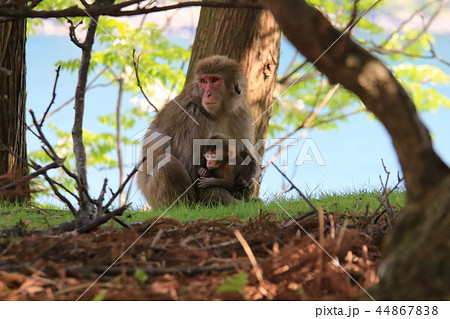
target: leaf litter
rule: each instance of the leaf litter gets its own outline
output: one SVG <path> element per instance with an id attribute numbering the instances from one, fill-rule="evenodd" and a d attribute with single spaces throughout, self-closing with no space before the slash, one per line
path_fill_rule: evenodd
<path id="1" fill-rule="evenodd" d="M 319 218 L 314 215 L 281 221 L 275 213 L 262 213 L 245 221 L 232 217 L 213 221 L 201 220 L 183 223 L 171 218 L 153 219 L 126 229 L 100 227 L 88 234 L 65 233 L 61 235 L 27 235 L 22 238 L 0 238 L 0 300 L 249 300 L 353 300 L 370 298 L 362 289 L 366 290 L 378 282 L 377 269 L 381 255 L 379 247 L 381 239 L 390 224 L 381 219 L 374 225 L 368 225 L 363 219 L 347 227 L 347 222 L 338 218 L 338 214 L 328 213 L 323 215 L 324 226 L 320 227 Z M 242 240 L 248 244 L 249 252 L 244 250 Z M 236 230 L 243 236 L 241 241 L 235 235 Z M 254 256 L 254 263 L 250 262 L 248 253 Z"/>

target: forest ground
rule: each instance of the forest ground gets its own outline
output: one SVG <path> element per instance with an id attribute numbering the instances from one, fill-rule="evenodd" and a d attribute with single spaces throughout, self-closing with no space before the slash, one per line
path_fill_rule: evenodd
<path id="1" fill-rule="evenodd" d="M 243 218 L 236 213 L 217 219 L 205 219 L 200 215 L 200 219 L 181 221 L 172 217 L 153 217 L 143 222 L 134 222 L 131 228 L 121 229 L 111 224 L 86 234 L 66 233 L 60 235 L 46 234 L 34 234 L 25 228 L 25 236 L 16 236 L 10 229 L 1 231 L 0 248 L 0 300 L 261 300 L 347 300 L 370 299 L 370 288 L 378 282 L 377 270 L 381 256 L 381 244 L 383 236 L 392 226 L 402 209 L 396 202 L 382 203 L 373 209 L 373 204 L 359 205 L 365 198 L 358 198 L 358 210 L 332 210 L 340 207 L 340 202 L 321 201 L 320 214 L 310 213 L 306 210 L 289 213 L 281 206 L 276 209 L 260 209 L 250 217 Z M 239 207 L 254 210 L 256 204 L 246 204 Z"/>

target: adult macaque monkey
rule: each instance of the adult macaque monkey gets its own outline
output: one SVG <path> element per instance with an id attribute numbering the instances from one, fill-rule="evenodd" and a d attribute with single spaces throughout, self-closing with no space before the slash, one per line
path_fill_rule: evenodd
<path id="1" fill-rule="evenodd" d="M 198 165 L 193 166 L 193 139 L 206 139 L 216 133 L 223 134 L 237 140 L 236 151 L 240 158 L 245 158 L 248 154 L 240 139 L 249 139 L 253 144 L 254 136 L 252 123 L 253 119 L 248 106 L 246 94 L 247 90 L 246 80 L 238 63 L 223 56 L 212 56 L 198 62 L 194 72 L 194 80 L 186 85 L 180 94 L 168 103 L 157 114 L 150 126 L 143 143 L 142 155 L 147 157 L 147 161 L 142 165 L 137 177 L 137 183 L 149 203 L 153 207 L 170 205 L 182 195 L 189 202 L 203 201 L 208 202 L 230 203 L 234 201 L 234 197 L 229 191 L 222 187 L 197 188 L 193 183 L 198 177 Z M 247 199 L 251 196 L 253 181 L 251 180 L 259 169 L 253 157 L 249 165 L 243 166 L 235 180 L 233 189 Z"/>
<path id="2" fill-rule="evenodd" d="M 206 161 L 204 165 L 197 170 L 200 177 L 199 181 L 197 183 L 197 187 L 202 188 L 206 188 L 216 186 L 222 187 L 232 192 L 235 178 L 238 172 L 238 166 L 236 166 L 236 150 L 234 146 L 229 144 L 229 138 L 223 135 L 217 134 L 211 137 L 207 144 L 202 146 L 202 153 Z M 212 143 L 217 140 L 221 141 L 221 145 L 213 145 Z"/>

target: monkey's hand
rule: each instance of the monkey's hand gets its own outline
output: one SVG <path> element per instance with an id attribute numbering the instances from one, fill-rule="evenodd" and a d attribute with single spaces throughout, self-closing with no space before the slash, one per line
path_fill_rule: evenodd
<path id="1" fill-rule="evenodd" d="M 233 185 L 233 189 L 237 191 L 240 191 L 251 187 L 253 183 L 252 179 L 250 179 L 246 176 L 239 175 L 235 180 Z"/>
<path id="2" fill-rule="evenodd" d="M 200 177 L 200 178 L 197 182 L 197 187 L 200 188 L 205 188 L 213 186 L 211 184 L 213 180 L 212 178 L 204 177 Z"/>
<path id="3" fill-rule="evenodd" d="M 206 177 L 210 174 L 209 173 L 208 169 L 206 169 L 202 167 L 201 166 L 198 170 L 198 173 L 200 177 Z"/>
<path id="4" fill-rule="evenodd" d="M 247 165 L 240 167 L 238 175 L 235 178 L 233 185 L 233 190 L 239 192 L 243 191 L 252 187 L 254 183 L 253 178 L 259 174 L 260 169 L 255 160 L 251 156 L 251 162 Z M 248 154 L 250 157 L 250 154 L 243 152 L 241 155 L 242 158 L 245 158 Z"/>

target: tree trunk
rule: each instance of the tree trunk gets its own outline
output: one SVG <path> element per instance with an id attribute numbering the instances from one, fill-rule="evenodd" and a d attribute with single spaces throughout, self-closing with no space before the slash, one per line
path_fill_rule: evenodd
<path id="1" fill-rule="evenodd" d="M 267 110 L 273 101 L 273 93 L 278 65 L 281 33 L 277 24 L 270 11 L 256 9 L 202 8 L 198 25 L 187 76 L 186 83 L 192 80 L 193 72 L 193 67 L 198 60 L 214 54 L 225 55 L 240 62 L 243 67 L 248 83 L 248 90 L 249 104 L 255 119 L 259 119 L 255 123 L 255 141 L 266 137 L 269 118 L 271 110 Z M 240 0 L 236 1 L 226 0 L 220 0 L 219 2 L 261 2 L 257 0 Z M 264 154 L 264 149 L 260 148 L 260 154 Z"/>
<path id="2" fill-rule="evenodd" d="M 394 228 L 386 244 L 381 279 L 377 296 L 382 299 L 450 299 L 449 273 L 450 265 L 450 234 L 448 230 L 450 223 L 450 201 L 448 197 L 450 190 L 450 170 L 434 152 L 428 131 L 418 117 L 415 106 L 404 89 L 394 77 L 385 65 L 358 45 L 347 35 L 341 35 L 321 13 L 302 0 L 263 0 L 264 4 L 271 10 L 287 38 L 296 46 L 299 51 L 333 82 L 342 84 L 357 95 L 369 110 L 375 114 L 389 132 L 401 164 L 407 189 L 408 204 L 405 212 Z"/>
<path id="3" fill-rule="evenodd" d="M 446 176 L 437 187 L 429 189 L 427 195 L 422 201 L 415 203 L 409 203 L 401 219 L 396 223 L 394 228 L 384 242 L 383 261 L 379 269 L 380 281 L 373 294 L 383 300 L 450 300 L 450 294 L 450 204 L 450 176 Z"/>
<path id="4" fill-rule="evenodd" d="M 87 224 L 94 214 L 95 208 L 89 198 L 88 191 L 86 153 L 83 138 L 83 124 L 85 104 L 86 85 L 88 76 L 88 72 L 91 60 L 92 48 L 93 46 L 99 18 L 97 15 L 90 18 L 88 29 L 84 41 L 81 45 L 82 52 L 80 68 L 78 74 L 78 80 L 75 95 L 75 106 L 74 104 L 75 113 L 74 122 L 72 130 L 72 136 L 74 152 L 76 160 L 76 167 L 79 180 L 78 182 L 79 202 L 79 213 L 76 217 L 76 227 Z"/>
<path id="5" fill-rule="evenodd" d="M 25 86 L 25 76 L 26 72 L 25 59 L 26 27 L 26 19 L 19 19 L 14 21 L 0 23 L 0 184 L 8 184 L 17 177 L 25 175 L 27 171 L 26 135 L 25 114 L 26 93 Z M 28 185 L 20 185 L 20 188 L 11 192 L 15 199 L 23 199 L 27 197 Z"/>

